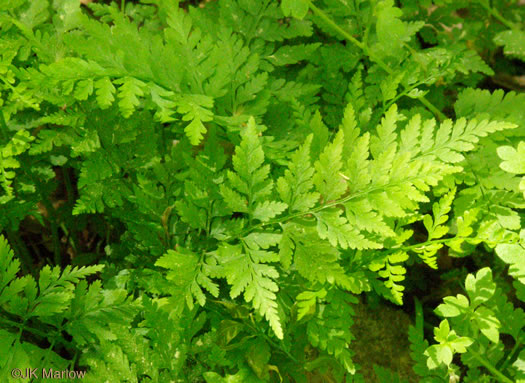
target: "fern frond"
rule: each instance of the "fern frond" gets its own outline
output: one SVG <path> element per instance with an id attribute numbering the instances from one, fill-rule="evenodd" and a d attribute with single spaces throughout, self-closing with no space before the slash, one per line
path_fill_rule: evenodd
<path id="1" fill-rule="evenodd" d="M 305 233 L 298 232 L 293 237 L 295 247 L 294 258 L 294 264 L 300 274 L 312 283 L 318 282 L 322 284 L 326 283 L 338 286 L 344 290 L 359 294 L 363 291 L 368 291 L 370 287 L 364 275 L 352 275 L 352 273 L 347 273 L 340 263 L 340 254 L 338 250 L 324 241 L 319 241 L 314 232 L 310 231 Z"/>
<path id="2" fill-rule="evenodd" d="M 237 148 L 232 160 L 235 172 L 229 171 L 227 173 L 230 187 L 223 185 L 220 186 L 221 193 L 227 204 L 235 211 L 248 213 L 250 216 L 263 222 L 267 221 L 282 213 L 287 208 L 288 204 L 277 201 L 269 201 L 264 199 L 272 192 L 273 186 L 273 182 L 268 179 L 270 169 L 270 165 L 264 165 L 264 153 L 256 129 L 255 120 L 251 118 L 246 129 L 243 133 L 241 143 Z"/>
<path id="3" fill-rule="evenodd" d="M 459 94 L 454 107 L 457 116 L 470 119 L 475 118 L 479 121 L 487 119 L 510 122 L 516 124 L 521 127 L 525 127 L 525 118 L 521 112 L 521 107 L 525 102 L 525 94 L 521 93 L 510 92 L 506 93 L 500 89 L 491 92 L 487 90 L 467 88 Z"/>
<path id="4" fill-rule="evenodd" d="M 499 32 L 494 38 L 494 42 L 499 45 L 504 45 L 504 54 L 517 58 L 524 62 L 525 62 L 525 32 L 515 29 Z"/>
<path id="5" fill-rule="evenodd" d="M 14 257 L 14 254 L 6 238 L 2 235 L 0 235 L 0 292 L 1 302 L 9 299 L 7 294 L 3 291 L 15 278 L 20 269 L 20 261 Z"/>
<path id="6" fill-rule="evenodd" d="M 283 331 L 277 308 L 276 293 L 279 289 L 275 281 L 279 276 L 277 269 L 273 266 L 266 264 L 267 263 L 279 261 L 279 257 L 276 253 L 252 249 L 245 247 L 244 252 L 241 245 L 230 245 L 224 244 L 217 250 L 217 256 L 219 264 L 219 269 L 214 272 L 215 276 L 224 277 L 231 286 L 230 297 L 235 298 L 244 292 L 244 299 L 248 302 L 252 302 L 253 307 L 263 316 L 267 319 L 271 327 L 275 334 L 279 339 L 283 339 Z"/>
<path id="7" fill-rule="evenodd" d="M 427 142 L 425 139 L 428 130 L 433 129 L 429 126 L 425 126 L 422 137 L 424 140 L 420 146 L 421 156 L 432 159 L 437 158 L 446 163 L 457 163 L 465 159 L 463 153 L 468 152 L 474 149 L 480 138 L 485 137 L 489 134 L 499 131 L 516 128 L 515 124 L 504 122 L 492 121 L 490 122 L 486 120 L 479 122 L 472 120 L 468 122 L 464 118 L 460 118 L 454 123 L 450 120 L 444 121 L 436 132 L 435 137 L 431 137 Z"/>
<path id="8" fill-rule="evenodd" d="M 315 171 L 310 162 L 310 148 L 313 136 L 309 135 L 303 144 L 292 156 L 288 167 L 283 176 L 277 180 L 277 190 L 281 198 L 288 206 L 291 212 L 296 211 L 306 211 L 315 205 L 319 198 L 319 193 L 311 191 L 313 184 L 312 178 Z"/>
<path id="9" fill-rule="evenodd" d="M 170 250 L 156 261 L 155 265 L 169 270 L 166 278 L 173 283 L 173 296 L 182 296 L 191 311 L 194 306 L 194 298 L 203 307 L 206 302 L 206 297 L 202 289 L 205 288 L 212 296 L 217 297 L 219 292 L 218 287 L 206 274 L 203 270 L 206 266 L 202 266 L 196 254 L 183 249 L 179 247 L 178 251 Z"/>
<path id="10" fill-rule="evenodd" d="M 346 182 L 340 175 L 340 171 L 343 165 L 342 160 L 342 155 L 344 140 L 344 135 L 342 131 L 339 131 L 332 143 L 326 146 L 324 150 L 321 154 L 318 161 L 314 164 L 316 172 L 313 178 L 313 182 L 325 201 L 330 201 L 338 199 L 342 195 L 344 194 L 347 188 Z"/>
<path id="11" fill-rule="evenodd" d="M 408 253 L 400 251 L 388 255 L 381 260 L 375 261 L 369 265 L 370 270 L 377 272 L 380 277 L 385 279 L 384 284 L 386 288 L 388 288 L 392 296 L 391 299 L 394 303 L 401 305 L 403 304 L 403 292 L 405 287 L 399 283 L 405 279 L 406 270 L 407 269 L 400 264 L 408 260 Z"/>
<path id="12" fill-rule="evenodd" d="M 4 145 L 0 152 L 0 183 L 6 195 L 1 197 L 0 203 L 5 203 L 13 197 L 13 192 L 12 183 L 16 175 L 15 170 L 20 167 L 20 162 L 16 157 L 27 151 L 30 147 L 30 144 L 34 139 L 27 130 L 20 130 L 12 136 L 9 142 Z"/>
<path id="13" fill-rule="evenodd" d="M 339 209 L 326 209 L 314 214 L 317 219 L 317 230 L 320 238 L 328 240 L 332 246 L 340 246 L 344 249 L 349 248 L 355 249 L 374 248 L 379 248 L 382 246 L 366 238 L 343 217 L 341 216 L 343 211 Z"/>
<path id="14" fill-rule="evenodd" d="M 339 290 L 332 290 L 325 299 L 328 304 L 321 305 L 314 319 L 309 321 L 307 325 L 307 334 L 309 339 L 312 344 L 336 358 L 344 369 L 351 374 L 355 374 L 356 368 L 351 357 L 351 353 L 348 348 L 352 338 L 350 328 L 353 322 L 351 318 L 354 314 L 354 311 L 349 303 L 358 303 L 355 298 Z"/>

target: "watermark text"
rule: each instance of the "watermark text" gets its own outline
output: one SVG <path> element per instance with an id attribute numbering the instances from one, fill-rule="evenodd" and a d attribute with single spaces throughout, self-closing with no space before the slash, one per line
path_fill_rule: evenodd
<path id="1" fill-rule="evenodd" d="M 45 379 L 82 379 L 86 376 L 86 371 L 68 370 L 69 369 L 62 370 L 50 368 L 27 368 L 23 369 L 17 368 L 11 369 L 11 377 L 14 379 L 25 380 L 36 379 L 34 380 Z"/>

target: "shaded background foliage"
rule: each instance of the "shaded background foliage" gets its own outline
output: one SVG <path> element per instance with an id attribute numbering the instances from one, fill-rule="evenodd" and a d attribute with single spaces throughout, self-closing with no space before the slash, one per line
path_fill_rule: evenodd
<path id="1" fill-rule="evenodd" d="M 56 369 L 87 369 L 86 381 L 137 382 L 196 381 L 368 381 L 524 381 L 523 322 L 525 236 L 522 223 L 525 187 L 525 127 L 523 3 L 516 1 L 267 1 L 221 0 L 204 3 L 165 1 L 92 2 L 82 6 L 75 0 L 9 0 L 0 4 L 1 91 L 0 228 L 5 236 L 0 243 L 1 374 L 15 367 L 51 366 Z M 386 363 L 384 349 L 404 348 L 398 361 Z M 404 336 L 409 322 L 405 313 L 416 319 Z"/>

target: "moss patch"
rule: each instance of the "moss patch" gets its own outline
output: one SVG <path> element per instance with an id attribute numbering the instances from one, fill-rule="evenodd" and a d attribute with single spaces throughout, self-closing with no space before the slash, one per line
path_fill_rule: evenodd
<path id="1" fill-rule="evenodd" d="M 412 369 L 413 363 L 409 353 L 408 327 L 412 322 L 410 317 L 403 311 L 387 305 L 380 305 L 376 310 L 363 303 L 353 306 L 356 313 L 352 332 L 356 339 L 351 344 L 352 349 L 355 353 L 354 362 L 361 366 L 361 370 L 366 382 L 377 382 L 373 368 L 375 364 L 389 369 L 410 382 L 417 382 L 417 378 Z"/>

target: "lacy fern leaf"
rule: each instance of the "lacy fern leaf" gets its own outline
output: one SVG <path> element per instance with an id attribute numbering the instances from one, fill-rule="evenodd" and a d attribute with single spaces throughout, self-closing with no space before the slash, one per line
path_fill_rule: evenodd
<path id="1" fill-rule="evenodd" d="M 276 293 L 279 289 L 274 280 L 278 278 L 279 274 L 274 266 L 265 264 L 278 261 L 278 254 L 271 252 L 252 249 L 248 247 L 224 245 L 217 250 L 217 256 L 220 267 L 214 274 L 226 278 L 231 287 L 230 295 L 233 299 L 244 292 L 244 297 L 247 302 L 252 302 L 253 307 L 268 320 L 275 334 L 279 339 L 283 339 L 283 331 L 280 319 L 277 310 Z"/>

